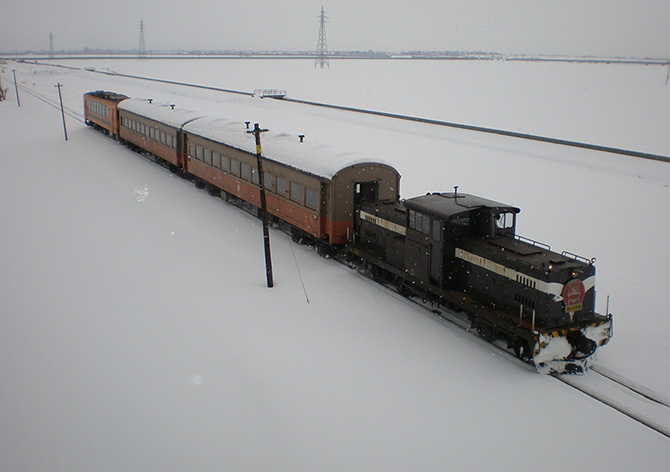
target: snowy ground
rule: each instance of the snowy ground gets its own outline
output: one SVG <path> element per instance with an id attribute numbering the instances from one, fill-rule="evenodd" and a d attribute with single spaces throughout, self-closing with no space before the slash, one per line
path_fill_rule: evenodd
<path id="1" fill-rule="evenodd" d="M 59 112 L 24 92 L 18 109 L 12 92 L 0 106 L 0 221 L 0 414 L 0 470 L 526 470 L 667 470 L 670 460 L 669 440 L 548 377 L 538 375 L 461 329 L 443 323 L 347 269 L 289 241 L 281 232 L 271 233 L 276 288 L 265 289 L 259 222 L 67 117 L 70 140 L 64 143 Z M 598 354 L 600 365 L 669 396 L 670 175 L 667 164 L 339 112 L 306 110 L 294 104 L 217 94 L 84 72 L 13 63 L 20 84 L 51 101 L 57 100 L 55 82 L 63 83 L 65 106 L 81 114 L 81 94 L 99 88 L 162 100 L 231 117 L 378 156 L 399 168 L 403 197 L 452 188 L 521 206 L 519 233 L 589 257 L 598 257 L 598 307 L 604 312 L 607 294 L 615 317 L 615 339 Z M 310 61 L 91 61 L 78 65 L 238 89 L 285 88 L 294 97 L 547 135 L 669 155 L 667 68 L 656 66 L 521 63 L 333 61 L 330 70 L 314 70 Z M 3 71 L 4 88 L 12 75 Z"/>

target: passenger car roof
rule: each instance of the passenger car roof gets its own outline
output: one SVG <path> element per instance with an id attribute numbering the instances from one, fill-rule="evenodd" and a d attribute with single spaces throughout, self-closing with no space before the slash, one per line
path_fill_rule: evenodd
<path id="1" fill-rule="evenodd" d="M 497 212 L 502 212 L 519 213 L 521 210 L 519 208 L 483 198 L 467 194 L 457 193 L 434 193 L 412 198 L 403 201 L 406 208 L 439 218 L 444 221 L 458 215 L 468 213 L 474 210 L 487 208 Z"/>
<path id="2" fill-rule="evenodd" d="M 100 90 L 94 91 L 84 94 L 87 95 L 102 99 L 119 102 L 128 99 L 129 97 L 125 95 L 114 92 Z"/>
<path id="3" fill-rule="evenodd" d="M 314 142 L 307 139 L 301 143 L 298 136 L 274 130 L 270 130 L 261 134 L 262 154 L 265 158 L 300 170 L 307 173 L 324 178 L 331 179 L 340 171 L 351 166 L 362 164 L 380 164 L 392 167 L 379 159 L 374 159 L 357 152 L 352 152 L 330 144 Z M 247 133 L 255 126 L 251 123 L 248 131 L 244 122 L 220 118 L 204 117 L 193 121 L 184 126 L 184 131 L 254 154 L 256 153 L 255 135 Z"/>
<path id="4" fill-rule="evenodd" d="M 158 103 L 154 101 L 150 102 L 146 99 L 128 99 L 120 103 L 117 107 L 121 110 L 136 114 L 136 115 L 148 118 L 175 128 L 180 128 L 186 123 L 194 119 L 201 117 L 203 115 L 192 111 L 163 103 Z"/>
<path id="5" fill-rule="evenodd" d="M 316 143 L 308 139 L 301 143 L 297 136 L 271 130 L 262 134 L 262 153 L 265 158 L 323 178 L 331 179 L 343 169 L 360 164 L 380 164 L 391 167 L 389 163 L 325 143 Z M 155 102 L 149 103 L 148 99 L 129 99 L 119 103 L 119 109 L 139 115 L 176 128 L 183 128 L 187 132 L 253 154 L 257 153 L 254 136 L 248 133 L 245 123 L 224 118 L 207 117 L 192 111 Z"/>

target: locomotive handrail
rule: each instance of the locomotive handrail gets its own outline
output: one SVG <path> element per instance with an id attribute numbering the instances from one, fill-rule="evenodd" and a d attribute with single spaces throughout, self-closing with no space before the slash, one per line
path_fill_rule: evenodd
<path id="1" fill-rule="evenodd" d="M 552 249 L 551 248 L 548 244 L 544 243 L 516 234 L 514 236 L 517 240 L 528 243 L 529 244 L 543 248 L 550 251 Z"/>
<path id="2" fill-rule="evenodd" d="M 585 257 L 572 253 L 568 251 L 563 251 L 562 250 L 561 255 L 583 262 L 589 265 L 595 263 L 596 258 L 589 259 Z"/>

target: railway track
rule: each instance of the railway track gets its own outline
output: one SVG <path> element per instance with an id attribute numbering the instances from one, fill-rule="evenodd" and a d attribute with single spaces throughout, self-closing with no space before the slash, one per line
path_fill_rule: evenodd
<path id="1" fill-rule="evenodd" d="M 636 383 L 602 366 L 594 365 L 584 375 L 573 375 L 569 374 L 553 375 L 556 379 L 576 390 L 670 439 L 670 399 L 654 391 Z M 429 311 L 431 315 L 438 321 L 455 325 L 465 330 L 470 331 L 469 321 L 458 313 L 450 311 L 442 306 L 437 307 L 429 302 L 414 296 L 405 297 L 397 293 L 392 285 L 385 283 L 380 284 L 398 297 L 404 299 L 408 302 Z M 505 342 L 499 340 L 488 343 L 494 350 L 501 351 L 513 361 L 527 367 L 529 371 L 534 370 L 532 366 L 517 358 L 506 346 Z M 373 281 L 371 276 L 361 271 L 357 270 L 364 278 Z"/>
<path id="2" fill-rule="evenodd" d="M 667 399 L 656 393 L 602 367 L 593 366 L 586 375 L 580 376 L 557 375 L 555 378 L 567 385 L 608 406 L 666 437 L 670 438 L 670 409 Z"/>
<path id="3" fill-rule="evenodd" d="M 670 156 L 649 153 L 575 141 L 490 128 L 405 115 L 358 108 L 317 102 L 286 97 L 276 98 L 288 102 L 314 107 L 325 108 L 349 112 L 383 117 L 393 119 L 409 121 L 491 134 L 495 134 L 518 139 L 537 141 L 558 145 L 574 147 L 647 159 L 670 163 Z M 86 70 L 91 73 L 120 77 L 212 91 L 254 97 L 254 92 L 243 91 L 163 79 L 99 70 Z M 56 67 L 74 70 L 85 70 L 80 68 L 56 64 L 41 63 L 36 61 L 31 63 L 51 67 Z"/>
<path id="4" fill-rule="evenodd" d="M 521 133 L 484 127 L 430 119 L 406 115 L 390 113 L 353 107 L 344 106 L 290 98 L 282 96 L 282 98 L 274 98 L 282 101 L 310 106 L 389 118 L 460 129 L 491 134 L 495 134 L 514 138 L 537 141 L 560 145 L 618 154 L 670 163 L 670 157 L 666 156 L 593 144 L 542 136 Z M 254 96 L 254 93 L 208 86 L 175 81 L 138 76 L 106 71 L 91 71 L 89 72 L 168 84 L 247 96 Z"/>

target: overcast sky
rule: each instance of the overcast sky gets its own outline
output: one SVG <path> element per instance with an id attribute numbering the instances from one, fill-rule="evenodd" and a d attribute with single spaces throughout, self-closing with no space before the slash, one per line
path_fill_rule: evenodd
<path id="1" fill-rule="evenodd" d="M 316 50 L 319 27 L 318 16 L 322 5 L 328 15 L 326 30 L 328 49 L 334 51 L 480 50 L 506 53 L 625 56 L 669 58 L 670 54 L 670 1 L 663 0 L 389 0 L 385 2 L 360 0 L 258 0 L 245 2 L 240 0 L 122 0 L 107 1 L 84 0 L 3 0 L 0 12 L 0 51 L 49 50 L 49 33 L 53 33 L 55 50 L 106 49 L 138 49 L 140 17 L 146 22 L 145 41 L 148 50 Z"/>

